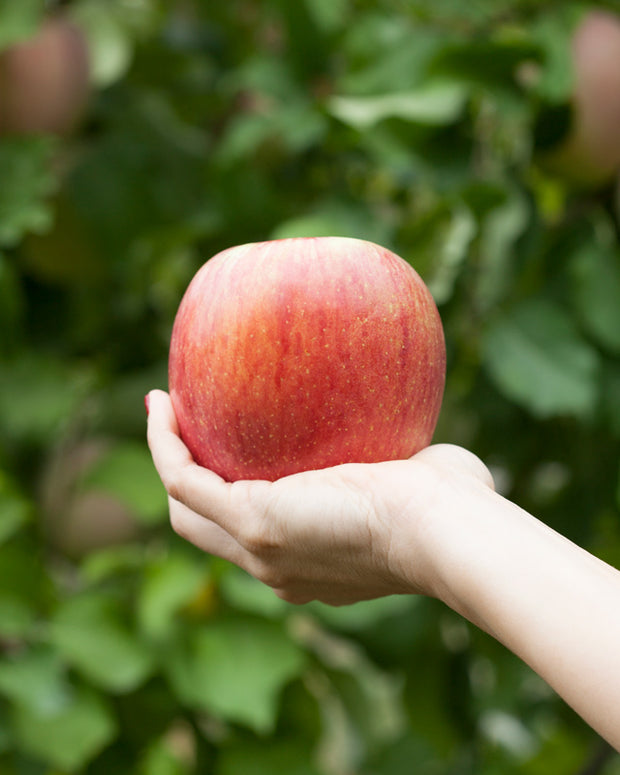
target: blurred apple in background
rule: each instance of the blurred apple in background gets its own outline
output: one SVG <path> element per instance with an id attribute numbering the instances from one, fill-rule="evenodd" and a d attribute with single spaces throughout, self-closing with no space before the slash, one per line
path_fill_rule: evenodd
<path id="1" fill-rule="evenodd" d="M 551 172 L 566 178 L 577 184 L 596 186 L 609 183 L 620 166 L 620 16 L 604 10 L 587 11 L 576 28 L 572 41 L 572 56 L 574 83 L 569 117 L 565 115 L 566 132 L 558 144 L 545 150 L 542 156 L 543 165 Z M 553 121 L 549 115 L 542 120 Z M 549 126 L 544 131 L 549 132 Z"/>
<path id="2" fill-rule="evenodd" d="M 34 36 L 11 46 L 0 53 L 0 134 L 36 134 L 49 133 L 63 135 L 75 129 L 85 112 L 90 92 L 90 75 L 89 52 L 85 37 L 80 28 L 62 16 L 48 17 Z"/>
<path id="3" fill-rule="evenodd" d="M 132 509 L 117 496 L 100 488 L 88 484 L 88 475 L 110 450 L 113 442 L 102 438 L 92 438 L 74 442 L 68 447 L 59 448 L 50 461 L 43 477 L 41 492 L 42 527 L 47 541 L 55 549 L 73 559 L 78 559 L 93 551 L 120 544 L 138 537 L 141 527 Z"/>

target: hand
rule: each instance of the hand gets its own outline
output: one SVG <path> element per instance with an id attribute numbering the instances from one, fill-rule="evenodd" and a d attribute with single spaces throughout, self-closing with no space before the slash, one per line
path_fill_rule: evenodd
<path id="1" fill-rule="evenodd" d="M 171 524 L 177 533 L 206 552 L 228 559 L 273 588 L 279 596 L 289 602 L 302 603 L 317 599 L 335 606 L 395 593 L 433 594 L 433 547 L 438 525 L 447 524 L 465 495 L 488 490 L 494 486 L 488 470 L 474 455 L 458 447 L 443 444 L 430 447 L 408 460 L 371 464 L 349 464 L 317 471 L 304 472 L 272 482 L 260 481 L 225 482 L 214 473 L 197 465 L 181 440 L 169 395 L 159 390 L 149 393 L 148 441 L 156 467 L 169 495 Z"/>
<path id="2" fill-rule="evenodd" d="M 620 590 L 620 573 L 577 546 L 495 492 L 489 472 L 473 454 L 452 445 L 433 445 L 408 460 L 371 464 L 350 464 L 292 475 L 273 482 L 255 481 L 225 482 L 214 473 L 198 466 L 181 440 L 170 400 L 166 392 L 151 392 L 148 437 L 155 464 L 169 495 L 171 523 L 179 534 L 206 551 L 232 561 L 273 588 L 282 599 L 300 604 L 315 599 L 335 605 L 396 593 L 421 593 L 436 597 L 499 640 L 540 674 L 596 730 L 620 751 L 620 618 L 617 613 Z"/>

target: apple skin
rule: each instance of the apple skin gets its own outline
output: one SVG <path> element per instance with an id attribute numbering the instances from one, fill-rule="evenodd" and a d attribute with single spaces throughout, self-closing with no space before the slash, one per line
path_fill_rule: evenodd
<path id="1" fill-rule="evenodd" d="M 84 34 L 78 27 L 64 17 L 47 17 L 34 37 L 9 47 L 0 54 L 0 135 L 26 135 L 47 133 L 65 135 L 75 129 L 83 115 L 90 95 L 90 73 L 89 52 Z"/>
<path id="2" fill-rule="evenodd" d="M 408 458 L 430 443 L 441 407 L 445 378 L 446 356 L 442 322 L 430 292 L 414 269 L 396 254 L 371 242 L 350 238 L 324 237 L 283 239 L 237 246 L 217 254 L 197 272 L 183 297 L 173 327 L 169 358 L 169 389 L 181 436 L 196 462 L 230 481 L 245 479 L 273 480 L 305 470 L 318 469 L 349 462 L 372 462 Z"/>
<path id="3" fill-rule="evenodd" d="M 585 14 L 576 28 L 572 40 L 572 57 L 574 72 L 574 85 L 571 103 L 573 115 L 568 135 L 558 146 L 545 155 L 544 162 L 550 171 L 585 186 L 599 186 L 608 182 L 620 166 L 620 16 L 604 10 L 592 10 Z"/>

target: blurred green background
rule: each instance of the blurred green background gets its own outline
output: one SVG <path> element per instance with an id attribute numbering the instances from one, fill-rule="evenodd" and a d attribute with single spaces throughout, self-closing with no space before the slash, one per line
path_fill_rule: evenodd
<path id="1" fill-rule="evenodd" d="M 465 444 L 490 464 L 503 493 L 600 557 L 620 567 L 620 206 L 612 156 L 607 174 L 591 175 L 584 161 L 563 163 L 549 151 L 571 134 L 575 77 L 570 48 L 575 26 L 594 5 L 530 0 L 170 0 L 77 0 L 67 3 L 3 0 L 0 9 L 0 238 L 0 774 L 5 775 L 263 775 L 506 775 L 619 774 L 620 759 L 525 666 L 494 641 L 434 601 L 399 596 L 340 609 L 289 606 L 234 567 L 204 555 L 171 534 L 164 495 L 145 445 L 144 393 L 165 386 L 169 335 L 180 297 L 197 268 L 214 253 L 231 245 L 283 236 L 344 235 L 372 239 L 410 260 L 432 289 L 444 322 L 448 351 L 447 389 L 436 440 Z M 30 82 L 6 52 L 40 32 L 49 13 L 60 11 L 78 25 L 88 50 L 90 94 L 84 106 L 76 41 L 64 76 L 78 115 L 72 128 L 34 127 L 2 95 L 26 92 L 31 109 L 50 100 L 64 53 L 30 54 Z M 49 81 L 36 88 L 37 58 Z"/>

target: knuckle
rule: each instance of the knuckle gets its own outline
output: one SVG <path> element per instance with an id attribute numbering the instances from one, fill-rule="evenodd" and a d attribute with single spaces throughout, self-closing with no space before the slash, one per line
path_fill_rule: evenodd
<path id="1" fill-rule="evenodd" d="M 186 479 L 188 468 L 188 466 L 184 465 L 171 472 L 164 480 L 164 486 L 170 498 L 181 503 L 185 503 L 187 498 L 187 486 Z"/>
<path id="2" fill-rule="evenodd" d="M 252 518 L 246 521 L 241 529 L 240 542 L 250 553 L 259 557 L 264 557 L 273 554 L 278 548 L 278 543 L 274 536 L 272 531 L 266 526 L 263 520 Z"/>
<path id="3" fill-rule="evenodd" d="M 274 589 L 287 588 L 289 580 L 288 575 L 283 572 L 282 569 L 268 562 L 259 559 L 255 559 L 252 564 L 250 571 L 252 575 L 264 584 Z"/>
<path id="4" fill-rule="evenodd" d="M 235 504 L 235 510 L 244 516 L 239 529 L 240 533 L 239 540 L 248 551 L 260 555 L 276 547 L 276 543 L 274 540 L 272 523 L 268 516 L 265 504 L 264 490 L 259 482 L 238 481 L 233 483 L 230 492 L 231 502 Z"/>
<path id="5" fill-rule="evenodd" d="M 175 478 L 165 483 L 165 488 L 169 496 L 175 501 L 182 502 L 181 489 L 179 482 Z"/>
<path id="6" fill-rule="evenodd" d="M 170 504 L 170 523 L 172 528 L 175 533 L 185 540 L 189 540 L 189 532 L 187 522 L 184 517 L 183 510 L 174 507 L 174 504 Z"/>

